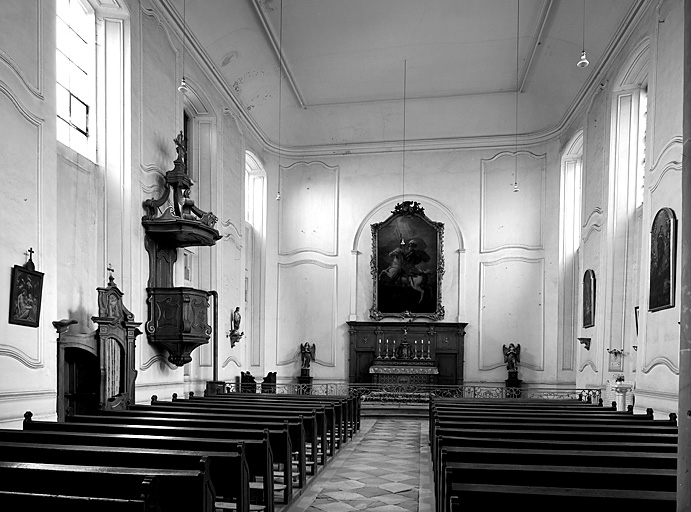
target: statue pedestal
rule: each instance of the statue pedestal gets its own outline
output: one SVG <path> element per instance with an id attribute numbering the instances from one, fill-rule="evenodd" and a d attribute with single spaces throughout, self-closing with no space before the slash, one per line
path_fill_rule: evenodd
<path id="1" fill-rule="evenodd" d="M 611 389 L 615 392 L 615 399 L 617 410 L 623 412 L 627 412 L 626 397 L 627 392 L 632 389 L 632 385 L 621 382 L 618 382 L 613 385 Z"/>
<path id="2" fill-rule="evenodd" d="M 297 394 L 306 395 L 311 394 L 312 388 L 313 377 L 309 376 L 309 369 L 301 369 L 301 375 L 297 377 L 298 387 Z"/>
<path id="3" fill-rule="evenodd" d="M 225 381 L 207 381 L 206 384 L 205 396 L 211 396 L 216 395 L 225 394 L 225 388 L 226 384 Z"/>
<path id="4" fill-rule="evenodd" d="M 506 391 L 505 393 L 507 398 L 521 398 L 521 386 L 522 380 L 518 379 L 518 371 L 516 370 L 514 371 L 509 371 L 509 378 L 505 380 Z"/>

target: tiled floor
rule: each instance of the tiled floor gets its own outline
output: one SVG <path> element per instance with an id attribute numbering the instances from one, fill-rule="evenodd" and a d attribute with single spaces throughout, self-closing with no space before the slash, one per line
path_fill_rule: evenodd
<path id="1" fill-rule="evenodd" d="M 303 494 L 286 512 L 339 512 L 355 510 L 370 510 L 382 512 L 430 512 L 434 507 L 432 490 L 430 453 L 428 443 L 428 421 L 419 419 L 362 419 L 361 430 L 310 484 Z"/>

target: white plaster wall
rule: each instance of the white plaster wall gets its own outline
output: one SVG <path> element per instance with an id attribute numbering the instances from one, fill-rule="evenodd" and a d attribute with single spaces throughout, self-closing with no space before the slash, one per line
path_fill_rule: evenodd
<path id="1" fill-rule="evenodd" d="M 657 312 L 648 312 L 650 228 L 654 216 L 661 207 L 673 208 L 679 219 L 681 211 L 681 135 L 682 71 L 677 64 L 681 59 L 683 32 L 682 13 L 683 1 L 664 0 L 652 4 L 633 34 L 619 52 L 611 67 L 602 77 L 602 87 L 593 95 L 583 115 L 572 124 L 572 130 L 585 126 L 583 190 L 583 213 L 580 276 L 588 268 L 594 269 L 598 278 L 596 324 L 591 328 L 579 328 L 580 336 L 593 338 L 590 351 L 578 345 L 578 387 L 605 386 L 612 377 L 606 349 L 623 338 L 624 357 L 622 373 L 634 384 L 635 406 L 638 411 L 651 407 L 661 416 L 676 410 L 678 389 L 679 303 L 678 293 L 675 307 Z M 613 157 L 610 153 L 613 94 L 624 80 L 634 78 L 622 76 L 629 62 L 645 45 L 649 45 L 647 76 L 642 75 L 648 86 L 648 101 L 644 206 L 633 214 L 629 222 L 628 257 L 631 261 L 626 278 L 626 297 L 618 298 L 606 289 L 617 276 L 611 276 L 608 284 L 607 267 L 613 242 L 612 223 L 608 216 L 612 194 L 609 174 Z M 633 309 L 637 304 L 640 308 L 639 329 L 637 337 Z M 612 315 L 621 316 L 622 328 L 609 328 L 614 319 Z M 615 306 L 602 300 L 612 298 L 625 301 Z M 615 264 L 615 272 L 622 272 L 621 264 Z M 677 245 L 677 263 L 681 247 Z M 677 291 L 680 276 L 677 272 Z"/>
<path id="2" fill-rule="evenodd" d="M 9 298 L 11 270 L 14 265 L 24 266 L 30 246 L 35 251 L 33 258 L 37 271 L 44 272 L 39 328 L 35 328 L 8 324 L 6 320 L 0 324 L 0 425 L 18 426 L 24 412 L 29 409 L 40 419 L 52 419 L 55 414 L 55 334 L 50 322 L 56 318 L 59 249 L 57 244 L 60 225 L 56 221 L 56 196 L 58 179 L 55 136 L 55 58 L 55 27 L 53 2 L 38 0 L 30 1 L 10 0 L 3 3 L 0 21 L 0 111 L 3 121 L 0 131 L 0 158 L 3 162 L 2 176 L 6 187 L 6 203 L 0 214 L 0 248 L 0 281 L 3 292 L 0 296 L 0 307 L 5 313 L 10 310 Z"/>

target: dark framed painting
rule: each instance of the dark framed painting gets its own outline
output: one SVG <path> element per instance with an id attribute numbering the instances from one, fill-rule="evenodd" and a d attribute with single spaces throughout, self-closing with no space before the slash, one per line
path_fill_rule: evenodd
<path id="1" fill-rule="evenodd" d="M 583 279 L 583 328 L 593 327 L 595 323 L 595 310 L 596 288 L 596 280 L 594 271 L 591 268 L 585 271 Z"/>
<path id="2" fill-rule="evenodd" d="M 371 269 L 373 280 L 373 304 L 370 310 L 370 318 L 377 320 L 386 317 L 412 318 L 421 317 L 440 320 L 444 317 L 441 295 L 441 281 L 444 271 L 443 246 L 443 223 L 431 221 L 424 213 L 424 208 L 417 202 L 405 201 L 396 205 L 391 216 L 381 223 L 372 224 L 372 250 Z"/>
<path id="3" fill-rule="evenodd" d="M 673 210 L 669 208 L 661 208 L 654 217 L 651 230 L 649 300 L 649 311 L 656 311 L 674 307 L 675 303 L 676 238 L 677 219 Z"/>
<path id="4" fill-rule="evenodd" d="M 19 325 L 34 327 L 38 327 L 39 323 L 42 295 L 43 273 L 17 265 L 15 265 L 12 270 L 10 297 L 9 323 Z"/>

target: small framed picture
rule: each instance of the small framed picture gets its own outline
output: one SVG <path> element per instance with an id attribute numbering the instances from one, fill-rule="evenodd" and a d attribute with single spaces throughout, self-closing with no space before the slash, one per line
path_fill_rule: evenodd
<path id="1" fill-rule="evenodd" d="M 31 327 L 38 327 L 39 325 L 42 294 L 43 273 L 17 265 L 15 265 L 12 270 L 10 298 L 9 323 Z"/>
<path id="2" fill-rule="evenodd" d="M 592 269 L 588 269 L 584 274 L 583 283 L 583 328 L 593 327 L 595 323 L 595 309 L 596 287 L 596 281 L 594 272 Z"/>

